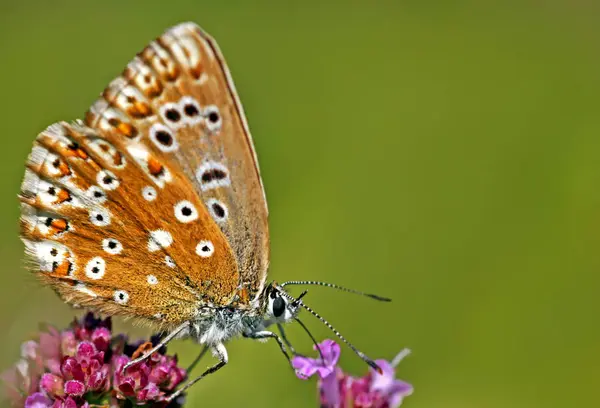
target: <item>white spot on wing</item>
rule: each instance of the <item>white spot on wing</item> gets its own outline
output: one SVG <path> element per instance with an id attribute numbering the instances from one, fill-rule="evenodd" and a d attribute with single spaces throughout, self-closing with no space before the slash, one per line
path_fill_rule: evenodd
<path id="1" fill-rule="evenodd" d="M 168 232 L 164 230 L 156 230 L 150 232 L 150 236 L 148 242 L 148 249 L 151 253 L 159 250 L 162 248 L 166 248 L 170 246 L 173 242 L 172 235 Z"/>
<path id="2" fill-rule="evenodd" d="M 120 182 L 113 173 L 107 170 L 102 170 L 98 172 L 96 179 L 99 186 L 106 190 L 114 190 L 119 187 Z"/>
<path id="3" fill-rule="evenodd" d="M 123 169 L 126 165 L 126 161 L 122 154 L 113 146 L 105 140 L 101 139 L 89 139 L 89 145 L 95 153 L 99 155 L 105 161 L 113 167 L 117 169 Z M 110 125 L 109 128 L 113 128 Z"/>
<path id="4" fill-rule="evenodd" d="M 231 183 L 227 167 L 220 163 L 213 161 L 208 161 L 199 166 L 196 172 L 196 178 L 200 184 L 201 190 L 205 191 L 216 188 L 221 187 L 229 186 Z"/>
<path id="5" fill-rule="evenodd" d="M 156 189 L 155 189 L 151 186 L 147 186 L 142 189 L 142 193 L 143 197 L 146 201 L 153 201 L 157 198 L 157 194 Z"/>
<path id="6" fill-rule="evenodd" d="M 207 200 L 206 204 L 209 212 L 215 221 L 219 222 L 223 222 L 227 220 L 228 216 L 228 210 L 226 206 L 221 202 L 216 199 L 212 198 Z"/>
<path id="7" fill-rule="evenodd" d="M 35 241 L 23 240 L 26 245 L 27 252 L 37 260 L 41 271 L 46 272 L 53 272 L 53 265 L 60 265 L 70 254 L 68 250 L 64 245 L 49 241 L 33 242 Z"/>
<path id="8" fill-rule="evenodd" d="M 104 190 L 97 186 L 93 185 L 94 186 L 89 187 L 85 194 L 88 198 L 98 204 L 103 204 L 107 199 L 106 194 Z"/>
<path id="9" fill-rule="evenodd" d="M 169 256 L 165 256 L 165 261 L 166 265 L 170 267 L 171 268 L 175 268 L 176 265 L 173 259 Z"/>
<path id="10" fill-rule="evenodd" d="M 116 303 L 124 305 L 125 303 L 126 305 L 129 300 L 129 293 L 123 290 L 116 290 L 113 295 L 113 298 Z"/>
<path id="11" fill-rule="evenodd" d="M 110 214 L 107 210 L 103 209 L 98 209 L 100 210 L 94 210 L 90 211 L 89 216 L 90 221 L 93 225 L 102 227 L 110 224 L 111 220 Z"/>
<path id="12" fill-rule="evenodd" d="M 198 218 L 198 212 L 194 206 L 191 202 L 186 200 L 179 201 L 174 207 L 174 213 L 177 220 L 183 223 L 188 223 L 194 221 Z"/>
<path id="13" fill-rule="evenodd" d="M 153 275 L 148 275 L 147 278 L 147 282 L 151 285 L 156 285 L 158 283 L 158 279 Z"/>
<path id="14" fill-rule="evenodd" d="M 150 174 L 148 167 L 148 162 L 150 158 L 150 155 L 146 147 L 140 144 L 134 144 L 127 146 L 127 151 L 142 168 L 147 175 L 161 188 L 165 187 L 165 183 L 172 181 L 172 176 L 166 166 L 163 166 L 163 171 L 161 175 L 157 176 Z"/>
<path id="15" fill-rule="evenodd" d="M 150 138 L 155 145 L 163 152 L 172 152 L 178 149 L 179 146 L 172 131 L 167 127 L 160 123 L 156 123 L 151 127 L 150 132 Z"/>
<path id="16" fill-rule="evenodd" d="M 60 163 L 59 155 L 58 157 L 57 155 L 50 153 L 49 152 L 44 161 L 43 166 L 45 170 L 48 174 L 53 176 L 57 176 L 61 174 L 61 172 L 58 166 L 54 165 L 54 163 Z"/>
<path id="17" fill-rule="evenodd" d="M 178 129 L 186 125 L 186 123 L 183 117 L 183 114 L 180 109 L 179 104 L 175 103 L 166 103 L 161 106 L 160 111 L 160 115 L 164 123 L 168 124 L 170 128 L 174 129 Z"/>
<path id="18" fill-rule="evenodd" d="M 196 252 L 199 256 L 204 257 L 210 257 L 214 252 L 214 246 L 211 241 L 204 240 L 200 241 L 196 247 Z"/>
<path id="19" fill-rule="evenodd" d="M 123 248 L 122 244 L 117 240 L 112 238 L 107 238 L 102 241 L 102 246 L 105 252 L 114 255 L 118 254 L 122 252 Z"/>
<path id="20" fill-rule="evenodd" d="M 185 121 L 192 126 L 197 124 L 203 121 L 202 109 L 199 103 L 193 98 L 189 96 L 184 96 L 179 100 L 180 111 L 183 113 Z"/>
<path id="21" fill-rule="evenodd" d="M 212 133 L 218 133 L 222 126 L 222 120 L 221 115 L 217 106 L 215 105 L 210 105 L 204 108 L 203 114 L 205 121 L 207 129 Z"/>
<path id="22" fill-rule="evenodd" d="M 79 283 L 74 286 L 74 288 L 75 290 L 85 294 L 91 297 L 96 298 L 97 298 L 98 295 L 90 289 L 84 284 L 83 283 Z"/>
<path id="23" fill-rule="evenodd" d="M 99 257 L 94 257 L 86 264 L 85 269 L 85 273 L 88 278 L 95 280 L 100 279 L 104 276 L 106 268 L 106 264 L 103 258 Z"/>

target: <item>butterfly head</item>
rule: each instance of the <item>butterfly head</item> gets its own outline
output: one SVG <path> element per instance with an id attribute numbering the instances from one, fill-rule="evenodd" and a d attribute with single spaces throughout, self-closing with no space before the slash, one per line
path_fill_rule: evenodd
<path id="1" fill-rule="evenodd" d="M 372 360 L 351 343 L 324 318 L 314 310 L 303 302 L 302 298 L 307 294 L 306 290 L 302 292 L 296 297 L 291 296 L 284 288 L 289 285 L 310 285 L 326 287 L 371 298 L 379 301 L 390 302 L 389 298 L 356 290 L 325 282 L 315 281 L 288 281 L 280 284 L 273 282 L 266 286 L 260 297 L 263 316 L 262 325 L 266 327 L 272 324 L 280 324 L 293 320 L 299 323 L 308 334 L 317 346 L 317 342 L 304 324 L 297 316 L 300 310 L 303 309 L 308 312 L 319 320 L 333 332 L 337 337 L 354 351 L 361 359 L 378 372 L 382 373 L 381 368 Z"/>
<path id="2" fill-rule="evenodd" d="M 301 296 L 296 299 L 292 298 L 287 292 L 274 281 L 266 286 L 261 297 L 262 311 L 265 319 L 273 323 L 284 323 L 295 319 L 300 309 Z"/>

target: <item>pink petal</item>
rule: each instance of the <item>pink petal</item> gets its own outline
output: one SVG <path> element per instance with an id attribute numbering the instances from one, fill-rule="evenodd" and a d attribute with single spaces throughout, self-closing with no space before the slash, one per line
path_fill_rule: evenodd
<path id="1" fill-rule="evenodd" d="M 123 379 L 121 383 L 118 385 L 118 389 L 126 396 L 130 397 L 135 395 L 135 386 L 136 386 L 135 382 L 132 377 L 128 377 L 124 379 Z"/>
<path id="2" fill-rule="evenodd" d="M 339 371 L 330 373 L 329 375 L 325 377 L 320 380 L 319 385 L 320 398 L 322 405 L 327 406 L 338 406 L 342 400 L 341 390 L 342 391 L 341 383 L 343 380 L 343 374 L 340 369 Z"/>
<path id="3" fill-rule="evenodd" d="M 396 380 L 392 386 L 390 387 L 388 396 L 387 396 L 389 408 L 395 408 L 399 407 L 402 403 L 404 397 L 411 395 L 413 392 L 413 387 L 412 385 L 400 380 Z"/>
<path id="4" fill-rule="evenodd" d="M 31 395 L 26 399 L 24 408 L 51 408 L 53 403 L 50 399 L 43 394 L 38 392 Z"/>
<path id="5" fill-rule="evenodd" d="M 97 328 L 92 332 L 91 339 L 97 350 L 103 351 L 107 350 L 111 340 L 111 332 L 107 328 L 101 327 Z"/>
<path id="6" fill-rule="evenodd" d="M 70 397 L 69 397 L 61 404 L 61 408 L 78 408 L 77 405 L 76 401 L 74 400 Z"/>
<path id="7" fill-rule="evenodd" d="M 21 356 L 22 358 L 26 358 L 31 360 L 35 360 L 38 355 L 39 345 L 34 341 L 27 341 L 21 345 Z"/>
<path id="8" fill-rule="evenodd" d="M 313 375 L 317 372 L 317 365 L 314 359 L 299 356 L 295 356 L 292 360 L 292 365 L 296 371 L 296 375 L 301 379 L 307 379 Z"/>
<path id="9" fill-rule="evenodd" d="M 55 396 L 62 396 L 64 392 L 64 382 L 62 378 L 56 375 L 48 373 L 44 373 L 40 381 L 40 388 L 48 394 Z"/>
<path id="10" fill-rule="evenodd" d="M 332 366 L 336 365 L 339 359 L 341 351 L 340 345 L 331 339 L 327 339 L 323 341 L 318 345 L 324 360 L 326 366 Z M 317 351 L 317 347 L 316 345 L 312 347 Z M 319 354 L 319 360 L 321 359 Z"/>
<path id="11" fill-rule="evenodd" d="M 74 379 L 80 381 L 84 381 L 85 377 L 80 365 L 75 358 L 71 357 L 66 357 L 63 361 L 61 368 L 61 372 L 64 378 L 68 380 Z"/>
<path id="12" fill-rule="evenodd" d="M 82 382 L 75 380 L 70 380 L 65 383 L 64 388 L 64 392 L 69 395 L 78 397 L 83 395 L 86 391 L 85 386 Z"/>
<path id="13" fill-rule="evenodd" d="M 376 360 L 376 364 L 381 368 L 382 372 L 380 375 L 376 370 L 370 368 L 371 374 L 371 384 L 370 389 L 373 391 L 378 391 L 383 394 L 387 394 L 389 387 L 391 387 L 395 379 L 395 370 L 390 363 L 384 360 Z"/>
<path id="14" fill-rule="evenodd" d="M 95 346 L 90 342 L 82 342 L 78 345 L 77 349 L 77 353 L 76 355 L 78 360 L 84 360 L 82 359 L 88 360 L 94 357 L 96 350 Z"/>
<path id="15" fill-rule="evenodd" d="M 75 338 L 75 334 L 71 331 L 66 331 L 61 334 L 61 350 L 63 355 L 74 356 L 76 351 L 77 345 L 77 339 Z"/>
<path id="16" fill-rule="evenodd" d="M 137 398 L 138 402 L 143 402 L 148 401 L 155 400 L 159 397 L 161 393 L 159 387 L 155 384 L 149 384 L 148 386 L 143 389 L 139 392 L 138 393 Z"/>
<path id="17" fill-rule="evenodd" d="M 297 376 L 302 379 L 306 379 L 318 372 L 319 378 L 324 378 L 331 374 L 334 370 L 340 355 L 340 346 L 332 340 L 327 339 L 320 343 L 318 346 L 321 351 L 323 358 L 319 358 L 315 359 L 301 356 L 295 356 L 292 360 L 292 366 L 295 368 Z M 317 344 L 313 347 L 317 350 Z"/>

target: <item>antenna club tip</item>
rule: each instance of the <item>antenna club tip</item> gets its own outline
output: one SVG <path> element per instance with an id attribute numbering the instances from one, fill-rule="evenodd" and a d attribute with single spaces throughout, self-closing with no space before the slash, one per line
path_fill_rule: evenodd
<path id="1" fill-rule="evenodd" d="M 378 374 L 383 375 L 383 370 L 378 364 L 373 361 L 369 359 L 366 359 L 367 364 L 377 372 Z"/>
<path id="2" fill-rule="evenodd" d="M 367 294 L 367 296 L 375 300 L 381 301 L 384 302 L 390 302 L 393 300 L 390 298 L 381 296 L 373 294 Z"/>

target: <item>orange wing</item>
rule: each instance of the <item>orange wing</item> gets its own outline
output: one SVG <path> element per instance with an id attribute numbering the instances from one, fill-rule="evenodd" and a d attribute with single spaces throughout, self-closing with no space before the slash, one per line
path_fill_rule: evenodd
<path id="1" fill-rule="evenodd" d="M 246 302 L 245 294 L 256 295 L 264 283 L 268 261 L 267 210 L 253 147 L 244 116 L 226 67 L 213 41 L 192 24 L 183 24 L 172 29 L 147 47 L 107 89 L 86 115 L 86 123 L 53 125 L 38 136 L 29 160 L 21 194 L 22 208 L 22 236 L 39 276 L 68 302 L 97 309 L 102 312 L 141 318 L 168 326 L 194 318 L 200 307 L 225 305 L 237 301 Z"/>
<path id="2" fill-rule="evenodd" d="M 125 137 L 146 144 L 153 153 L 181 170 L 193 184 L 210 214 L 225 235 L 235 255 L 240 275 L 240 285 L 251 299 L 260 293 L 266 279 L 269 257 L 268 211 L 256 156 L 246 119 L 227 66 L 215 41 L 193 23 L 184 23 L 172 28 L 144 49 L 127 67 L 122 75 L 111 83 L 86 115 L 86 122 L 89 126 L 108 131 L 120 130 Z"/>

